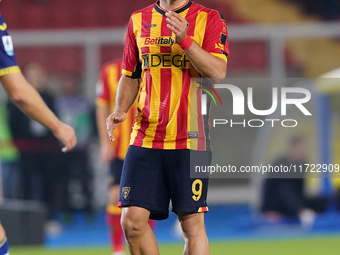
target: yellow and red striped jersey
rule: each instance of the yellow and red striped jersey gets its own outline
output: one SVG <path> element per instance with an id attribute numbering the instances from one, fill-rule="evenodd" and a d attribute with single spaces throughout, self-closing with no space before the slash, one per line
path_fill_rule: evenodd
<path id="1" fill-rule="evenodd" d="M 113 112 L 115 104 L 116 93 L 118 85 L 121 75 L 121 61 L 113 61 L 108 63 L 103 67 L 101 71 L 99 80 L 97 84 L 97 96 L 96 105 L 110 107 L 110 112 Z M 118 128 L 113 131 L 113 134 L 116 140 L 113 144 L 115 148 L 115 153 L 114 157 L 119 159 L 124 160 L 129 144 L 130 137 L 135 116 L 137 111 L 135 107 L 130 107 L 132 108 L 128 111 L 126 121 L 123 122 Z"/>
<path id="2" fill-rule="evenodd" d="M 199 85 L 190 78 L 201 78 L 201 76 L 191 63 L 178 44 L 174 43 L 174 34 L 167 28 L 166 11 L 157 3 L 132 14 L 129 22 L 124 51 L 122 66 L 122 73 L 133 78 L 141 78 L 141 85 L 137 108 L 138 113 L 131 137 L 130 145 L 159 149 L 177 149 L 210 150 L 210 128 L 209 117 L 201 115 L 201 100 L 202 90 L 198 89 Z M 184 5 L 174 11 L 186 19 L 189 24 L 187 34 L 199 45 L 205 50 L 215 56 L 227 61 L 229 50 L 227 28 L 224 18 L 218 11 L 209 9 L 188 0 Z"/>

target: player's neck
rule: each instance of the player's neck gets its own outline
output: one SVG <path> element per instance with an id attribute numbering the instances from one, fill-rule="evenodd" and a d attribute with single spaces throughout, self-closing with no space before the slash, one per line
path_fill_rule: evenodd
<path id="1" fill-rule="evenodd" d="M 170 11 L 182 6 L 183 5 L 189 0 L 160 0 L 159 3 L 161 8 L 166 9 L 164 10 Z"/>

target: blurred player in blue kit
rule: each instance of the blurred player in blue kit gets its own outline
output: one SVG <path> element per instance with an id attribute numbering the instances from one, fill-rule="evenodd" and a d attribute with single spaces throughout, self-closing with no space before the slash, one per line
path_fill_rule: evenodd
<path id="1" fill-rule="evenodd" d="M 77 144 L 75 133 L 73 128 L 60 121 L 55 115 L 47 106 L 39 94 L 24 78 L 16 62 L 14 54 L 14 49 L 11 37 L 8 32 L 6 22 L 1 15 L 0 18 L 0 79 L 3 86 L 7 93 L 16 105 L 29 117 L 43 125 L 52 131 L 56 138 L 57 138 L 66 146 L 61 150 L 65 153 L 71 150 Z M 0 227 L 0 255 L 9 255 L 7 237 L 1 224 Z"/>

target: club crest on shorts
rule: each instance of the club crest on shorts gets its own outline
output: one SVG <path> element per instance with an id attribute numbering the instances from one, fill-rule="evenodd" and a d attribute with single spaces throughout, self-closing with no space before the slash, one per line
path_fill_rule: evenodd
<path id="1" fill-rule="evenodd" d="M 129 195 L 130 191 L 130 187 L 123 187 L 122 190 L 122 194 L 124 199 L 126 199 Z"/>

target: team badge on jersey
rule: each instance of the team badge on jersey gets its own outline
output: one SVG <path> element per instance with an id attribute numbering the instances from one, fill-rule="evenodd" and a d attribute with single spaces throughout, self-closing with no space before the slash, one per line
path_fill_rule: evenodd
<path id="1" fill-rule="evenodd" d="M 14 49 L 11 36 L 7 35 L 8 36 L 3 36 L 2 39 L 3 45 L 5 50 L 7 54 L 7 55 L 12 56 L 14 56 Z"/>
<path id="2" fill-rule="evenodd" d="M 130 191 L 130 187 L 123 187 L 122 190 L 122 194 L 124 199 L 126 199 L 129 195 Z"/>

